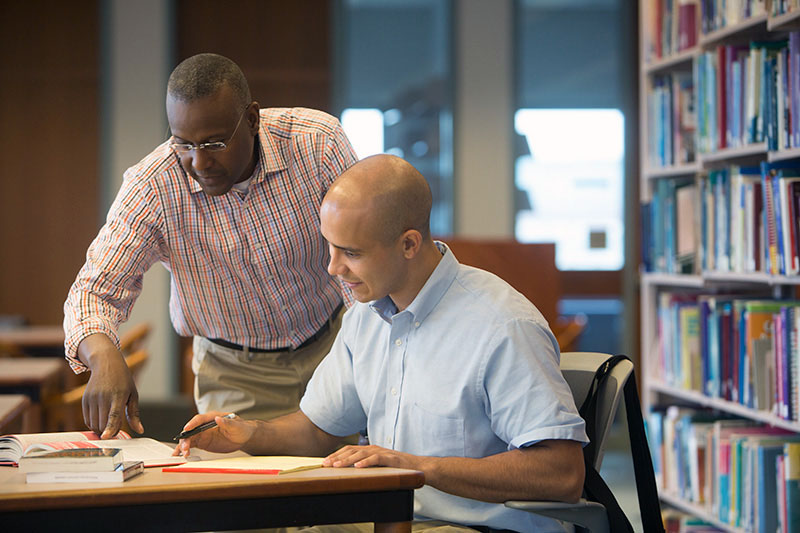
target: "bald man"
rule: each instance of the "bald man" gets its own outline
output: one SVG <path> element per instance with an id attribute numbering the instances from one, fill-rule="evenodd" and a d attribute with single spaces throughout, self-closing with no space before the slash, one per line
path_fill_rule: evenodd
<path id="1" fill-rule="evenodd" d="M 504 507 L 503 501 L 536 499 L 574 501 L 580 497 L 584 476 L 582 445 L 588 441 L 568 387 L 559 370 L 559 353 L 556 341 L 538 310 L 505 282 L 490 273 L 460 264 L 446 246 L 431 239 L 429 228 L 431 193 L 425 179 L 405 160 L 383 154 L 357 162 L 334 182 L 320 206 L 321 230 L 332 256 L 327 270 L 349 288 L 358 302 L 346 313 L 332 349 L 314 373 L 297 412 L 268 422 L 219 418 L 223 413 L 198 415 L 187 423 L 186 430 L 213 419 L 219 426 L 180 443 L 178 449 L 188 456 L 190 445 L 214 451 L 242 450 L 255 454 L 327 455 L 323 463 L 330 467 L 390 466 L 419 470 L 425 473 L 426 485 L 415 493 L 415 529 L 445 525 L 452 530 L 564 531 L 556 521 Z M 342 438 L 366 427 L 370 445 L 338 447 Z"/>

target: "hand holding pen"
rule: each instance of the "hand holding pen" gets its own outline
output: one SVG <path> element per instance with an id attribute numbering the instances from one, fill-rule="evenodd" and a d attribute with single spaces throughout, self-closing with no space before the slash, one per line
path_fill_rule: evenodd
<path id="1" fill-rule="evenodd" d="M 211 420 L 191 429 L 183 431 L 179 434 L 173 437 L 173 441 L 177 441 L 191 437 L 201 432 L 218 426 L 216 419 Z M 220 417 L 227 419 L 234 419 L 237 415 L 234 413 L 230 413 Z"/>
<path id="2" fill-rule="evenodd" d="M 187 423 L 183 432 L 174 438 L 180 441 L 173 453 L 177 455 L 189 456 L 191 447 L 203 449 L 208 451 L 224 453 L 239 450 L 245 445 L 255 431 L 255 421 L 242 420 L 235 413 L 211 412 L 213 413 L 198 414 Z"/>

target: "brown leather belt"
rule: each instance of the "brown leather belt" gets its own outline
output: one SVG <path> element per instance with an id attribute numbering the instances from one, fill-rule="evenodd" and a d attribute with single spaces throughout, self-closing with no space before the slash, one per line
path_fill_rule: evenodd
<path id="1" fill-rule="evenodd" d="M 209 341 L 220 346 L 239 351 L 243 351 L 247 348 L 250 353 L 274 353 L 291 351 L 292 347 L 287 347 L 272 349 L 266 349 L 250 347 L 246 347 L 223 339 L 216 339 L 208 338 Z M 336 318 L 344 306 L 341 302 L 334 311 L 329 319 L 310 337 L 293 350 L 298 350 L 304 348 L 312 344 L 329 331 L 331 322 Z"/>

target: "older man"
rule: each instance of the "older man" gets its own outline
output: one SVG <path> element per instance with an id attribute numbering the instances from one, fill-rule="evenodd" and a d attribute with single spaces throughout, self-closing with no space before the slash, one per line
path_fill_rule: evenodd
<path id="1" fill-rule="evenodd" d="M 83 401 L 84 418 L 89 427 L 107 438 L 117 432 L 126 414 L 132 429 L 142 432 L 136 388 L 118 347 L 117 325 L 126 320 L 141 289 L 143 274 L 158 261 L 171 272 L 170 313 L 178 334 L 194 336 L 195 398 L 199 412 L 224 409 L 254 418 L 270 418 L 294 411 L 317 364 L 328 351 L 339 326 L 343 300 L 342 288 L 325 270 L 329 254 L 319 231 L 318 213 L 321 200 L 332 181 L 357 159 L 338 121 L 323 112 L 300 108 L 259 108 L 239 67 L 231 60 L 215 54 L 199 54 L 180 62 L 168 80 L 166 107 L 172 137 L 125 173 L 123 184 L 103 226 L 90 249 L 65 304 L 66 355 L 75 372 L 92 370 Z"/>

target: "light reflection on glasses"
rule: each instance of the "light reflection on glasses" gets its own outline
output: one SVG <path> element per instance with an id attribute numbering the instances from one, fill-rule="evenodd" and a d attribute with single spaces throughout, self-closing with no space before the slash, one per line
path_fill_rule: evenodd
<path id="1" fill-rule="evenodd" d="M 186 153 L 195 150 L 205 150 L 211 152 L 217 152 L 225 150 L 228 148 L 228 144 L 235 135 L 245 113 L 249 107 L 249 104 L 243 111 L 238 120 L 233 133 L 226 141 L 216 141 L 203 143 L 196 145 L 192 143 L 178 143 L 173 140 L 169 142 L 169 146 L 175 151 L 179 153 Z"/>

